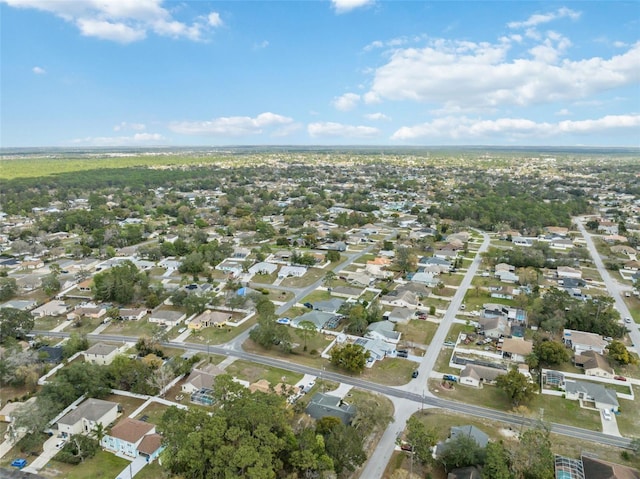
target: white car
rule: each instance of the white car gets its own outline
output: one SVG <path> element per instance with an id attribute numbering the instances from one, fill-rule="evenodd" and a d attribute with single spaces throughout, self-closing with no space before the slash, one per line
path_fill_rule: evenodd
<path id="1" fill-rule="evenodd" d="M 607 409 L 603 409 L 602 412 L 603 416 L 605 420 L 611 420 L 612 418 L 610 411 Z"/>
<path id="2" fill-rule="evenodd" d="M 62 449 L 64 446 L 66 442 L 66 440 L 64 439 L 61 440 L 57 442 L 55 447 L 58 449 Z"/>
<path id="3" fill-rule="evenodd" d="M 624 322 L 628 324 L 632 322 L 631 318 L 627 317 L 624 320 Z"/>

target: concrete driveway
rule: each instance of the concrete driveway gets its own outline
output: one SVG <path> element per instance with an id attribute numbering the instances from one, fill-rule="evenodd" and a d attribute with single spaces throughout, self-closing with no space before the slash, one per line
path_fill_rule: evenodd
<path id="1" fill-rule="evenodd" d="M 605 419 L 602 412 L 600 412 L 600 417 L 602 425 L 602 432 L 605 434 L 622 437 L 619 431 L 616 418 L 616 414 L 611 413 L 611 419 L 609 420 Z"/>

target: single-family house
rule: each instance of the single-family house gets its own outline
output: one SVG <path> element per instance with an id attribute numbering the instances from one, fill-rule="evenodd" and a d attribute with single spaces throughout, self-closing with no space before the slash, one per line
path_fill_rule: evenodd
<path id="1" fill-rule="evenodd" d="M 386 295 L 381 297 L 380 302 L 384 304 L 395 306 L 408 307 L 416 307 L 419 303 L 415 293 L 406 290 L 401 292 L 396 291 L 392 291 Z"/>
<path id="2" fill-rule="evenodd" d="M 608 360 L 601 354 L 592 350 L 588 350 L 579 355 L 576 355 L 574 359 L 575 365 L 584 369 L 585 375 L 608 378 L 613 378 L 615 374 L 614 370 L 609 364 Z"/>
<path id="3" fill-rule="evenodd" d="M 446 260 L 454 259 L 457 258 L 458 254 L 457 255 L 457 250 L 451 249 L 447 249 L 444 248 L 434 251 L 433 256 L 434 257 Z"/>
<path id="4" fill-rule="evenodd" d="M 69 307 L 63 301 L 59 300 L 52 300 L 32 310 L 31 313 L 34 317 L 39 318 L 54 316 L 59 316 L 65 314 L 68 310 Z"/>
<path id="5" fill-rule="evenodd" d="M 308 321 L 314 324 L 317 330 L 323 329 L 327 323 L 337 317 L 336 314 L 320 311 L 314 310 L 303 314 L 291 320 L 291 326 L 298 328 L 302 322 Z"/>
<path id="6" fill-rule="evenodd" d="M 235 276 L 240 276 L 243 272 L 243 267 L 241 263 L 237 261 L 235 261 L 228 259 L 226 259 L 214 267 L 215 269 L 226 272 L 228 274 Z"/>
<path id="7" fill-rule="evenodd" d="M 34 396 L 23 402 L 18 401 L 12 402 L 7 402 L 0 410 L 0 422 L 4 422 L 9 423 L 13 422 L 14 417 L 17 410 L 23 407 L 26 409 L 33 407 L 37 397 Z"/>
<path id="8" fill-rule="evenodd" d="M 459 382 L 462 384 L 472 386 L 478 388 L 485 384 L 490 384 L 494 383 L 498 376 L 506 374 L 507 371 L 501 369 L 478 365 L 472 364 L 467 364 L 460 374 Z"/>
<path id="9" fill-rule="evenodd" d="M 194 368 L 181 387 L 181 392 L 188 394 L 192 394 L 204 388 L 208 389 L 212 389 L 215 379 L 218 375 L 223 374 L 224 370 L 213 364 L 207 364 L 198 368 Z"/>
<path id="10" fill-rule="evenodd" d="M 82 306 L 75 309 L 67 314 L 67 320 L 76 320 L 85 317 L 93 319 L 98 319 L 106 315 L 107 311 L 107 308 L 103 306 Z"/>
<path id="11" fill-rule="evenodd" d="M 419 264 L 421 266 L 434 266 L 438 268 L 440 272 L 449 272 L 452 268 L 452 263 L 446 259 L 433 256 L 435 257 L 424 257 L 420 259 Z"/>
<path id="12" fill-rule="evenodd" d="M 502 347 L 502 354 L 503 358 L 507 358 L 514 362 L 520 363 L 524 362 L 526 358 L 533 351 L 533 343 L 519 338 L 505 338 Z"/>
<path id="13" fill-rule="evenodd" d="M 374 278 L 367 273 L 363 271 L 356 272 L 347 272 L 347 281 L 352 284 L 364 287 L 368 287 L 374 282 Z"/>
<path id="14" fill-rule="evenodd" d="M 350 424 L 356 414 L 356 410 L 355 406 L 347 404 L 339 397 L 321 393 L 316 393 L 309 403 L 306 409 L 307 414 L 317 420 L 321 419 L 328 416 L 339 418 L 344 424 Z"/>
<path id="15" fill-rule="evenodd" d="M 302 277 L 307 271 L 306 267 L 300 266 L 286 265 L 281 268 L 278 274 L 278 276 L 282 278 L 291 277 Z"/>
<path id="16" fill-rule="evenodd" d="M 114 402 L 93 398 L 89 398 L 58 420 L 57 425 L 59 431 L 68 435 L 79 434 L 87 434 L 94 430 L 99 423 L 105 429 L 116 420 L 119 410 L 119 404 Z"/>
<path id="17" fill-rule="evenodd" d="M 164 448 L 162 445 L 162 435 L 155 433 L 145 435 L 140 443 L 137 448 L 139 455 L 146 458 L 146 462 L 150 463 L 157 458 Z"/>
<path id="18" fill-rule="evenodd" d="M 520 289 L 509 286 L 497 286 L 489 288 L 491 298 L 506 299 L 511 300 L 520 293 Z"/>
<path id="19" fill-rule="evenodd" d="M 110 432 L 103 437 L 101 441 L 101 446 L 111 452 L 116 453 L 120 453 L 133 458 L 138 456 L 138 447 L 146 435 L 155 434 L 155 425 L 142 421 L 129 418 L 124 418 L 113 427 Z"/>
<path id="20" fill-rule="evenodd" d="M 186 313 L 175 311 L 158 309 L 152 312 L 149 318 L 149 322 L 167 326 L 168 327 L 174 327 L 182 322 L 186 317 Z"/>
<path id="21" fill-rule="evenodd" d="M 16 284 L 20 290 L 24 292 L 28 292 L 33 291 L 41 286 L 42 282 L 42 277 L 37 274 L 28 274 L 21 276 L 16 279 Z"/>
<path id="22" fill-rule="evenodd" d="M 496 271 L 495 276 L 496 277 L 502 282 L 509 283 L 515 283 L 519 281 L 519 277 L 516 273 L 509 271 Z"/>
<path id="23" fill-rule="evenodd" d="M 14 299 L 5 302 L 5 303 L 0 304 L 0 308 L 8 308 L 17 309 L 23 311 L 28 311 L 32 309 L 37 306 L 37 302 L 31 299 L 23 300 Z"/>
<path id="24" fill-rule="evenodd" d="M 395 324 L 389 321 L 377 321 L 368 325 L 365 337 L 372 339 L 380 339 L 387 342 L 395 344 L 399 342 L 401 336 L 401 332 L 395 331 Z"/>
<path id="25" fill-rule="evenodd" d="M 438 275 L 431 272 L 426 272 L 417 272 L 411 276 L 411 282 L 421 284 L 431 288 L 436 288 L 440 281 Z"/>
<path id="26" fill-rule="evenodd" d="M 513 236 L 512 239 L 512 243 L 515 245 L 525 247 L 529 247 L 533 246 L 533 242 L 534 242 L 532 238 L 523 237 L 519 236 Z"/>
<path id="27" fill-rule="evenodd" d="M 53 364 L 57 364 L 62 362 L 63 357 L 63 353 L 62 346 L 41 346 L 37 351 L 42 362 Z"/>
<path id="28" fill-rule="evenodd" d="M 446 441 L 438 443 L 435 450 L 435 455 L 438 457 L 445 453 L 451 441 L 454 441 L 461 437 L 466 437 L 474 440 L 480 448 L 485 448 L 489 441 L 488 435 L 473 425 L 466 425 L 462 426 L 457 426 L 451 427 L 449 436 Z"/>
<path id="29" fill-rule="evenodd" d="M 608 344 L 600 335 L 594 333 L 565 329 L 563 333 L 563 342 L 574 351 L 577 355 L 581 355 L 586 351 L 592 350 L 603 355 Z"/>
<path id="30" fill-rule="evenodd" d="M 248 272 L 254 275 L 268 275 L 272 274 L 276 271 L 278 267 L 276 264 L 265 262 L 259 262 L 249 267 Z"/>
<path id="31" fill-rule="evenodd" d="M 206 310 L 189 322 L 188 327 L 189 329 L 196 330 L 212 326 L 221 326 L 225 325 L 227 321 L 231 320 L 233 316 L 231 312 L 216 311 Z"/>
<path id="32" fill-rule="evenodd" d="M 597 409 L 604 409 L 613 411 L 617 411 L 619 405 L 615 390 L 606 388 L 602 384 L 582 381 L 565 379 L 564 385 L 566 398 L 570 400 L 589 401 L 594 402 Z"/>
<path id="33" fill-rule="evenodd" d="M 143 308 L 137 308 L 131 309 L 127 308 L 123 308 L 119 310 L 119 316 L 124 320 L 141 320 L 147 313 L 147 309 Z"/>
<path id="34" fill-rule="evenodd" d="M 322 301 L 318 301 L 313 304 L 313 308 L 316 310 L 325 312 L 330 313 L 336 313 L 342 306 L 346 302 L 342 299 L 336 298 L 330 298 L 332 299 Z"/>
<path id="35" fill-rule="evenodd" d="M 574 268 L 566 266 L 557 266 L 557 277 L 560 279 L 569 278 L 582 279 L 582 274 L 581 270 Z"/>
<path id="36" fill-rule="evenodd" d="M 510 272 L 515 273 L 516 267 L 507 263 L 499 263 L 495 265 L 494 269 L 496 274 L 500 272 Z"/>
<path id="37" fill-rule="evenodd" d="M 613 463 L 594 457 L 584 455 L 581 457 L 582 469 L 585 479 L 640 479 L 640 470 L 631 467 Z"/>
<path id="38" fill-rule="evenodd" d="M 414 309 L 410 309 L 405 307 L 396 307 L 386 315 L 389 322 L 394 323 L 409 323 L 410 319 L 414 317 L 415 311 Z"/>
<path id="39" fill-rule="evenodd" d="M 99 365 L 109 365 L 116 357 L 119 351 L 119 346 L 100 342 L 93 345 L 83 353 L 86 362 Z"/>
<path id="40" fill-rule="evenodd" d="M 496 339 L 507 335 L 509 327 L 507 319 L 503 316 L 496 316 L 498 317 L 486 318 L 479 318 L 478 322 L 479 324 L 479 331 L 484 334 L 487 338 Z"/>

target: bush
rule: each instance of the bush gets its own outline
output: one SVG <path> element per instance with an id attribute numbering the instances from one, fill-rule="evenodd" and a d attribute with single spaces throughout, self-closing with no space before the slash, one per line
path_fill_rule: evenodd
<path id="1" fill-rule="evenodd" d="M 86 459 L 93 457 L 97 453 L 100 448 L 97 440 L 86 436 L 76 435 L 69 439 L 69 440 L 55 457 L 58 461 L 74 465 L 78 464 Z"/>

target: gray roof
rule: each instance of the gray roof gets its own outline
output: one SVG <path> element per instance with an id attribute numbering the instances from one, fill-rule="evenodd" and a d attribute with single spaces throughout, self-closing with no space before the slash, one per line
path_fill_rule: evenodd
<path id="1" fill-rule="evenodd" d="M 115 407 L 118 408 L 118 403 L 92 398 L 85 401 L 76 408 L 61 418 L 58 422 L 59 423 L 67 425 L 73 425 L 75 424 L 84 418 L 90 421 L 97 421 L 109 411 Z"/>
<path id="2" fill-rule="evenodd" d="M 467 425 L 463 426 L 456 426 L 451 428 L 450 435 L 451 439 L 455 439 L 460 436 L 472 437 L 481 448 L 485 447 L 488 442 L 488 435 L 479 429 L 472 425 Z"/>
<path id="3" fill-rule="evenodd" d="M 317 329 L 322 329 L 327 322 L 332 319 L 336 316 L 336 314 L 319 311 L 314 310 L 292 319 L 291 324 L 297 328 L 301 322 L 306 321 L 310 321 L 315 325 Z"/>
<path id="4" fill-rule="evenodd" d="M 348 424 L 351 422 L 356 412 L 355 406 L 342 403 L 342 400 L 338 397 L 320 393 L 316 393 L 307 406 L 306 411 L 310 416 L 317 420 L 318 420 L 324 417 L 330 416 L 339 418 L 343 423 Z"/>
<path id="5" fill-rule="evenodd" d="M 400 333 L 394 330 L 395 324 L 389 321 L 379 321 L 370 324 L 367 328 L 367 331 L 374 331 L 383 336 L 392 340 L 399 339 Z"/>
<path id="6" fill-rule="evenodd" d="M 616 393 L 614 390 L 605 388 L 603 385 L 595 383 L 580 381 L 571 381 L 567 380 L 565 383 L 565 389 L 567 393 L 574 394 L 583 393 L 596 402 L 617 407 L 619 404 L 617 400 Z"/>
<path id="7" fill-rule="evenodd" d="M 87 354 L 91 354 L 103 356 L 106 356 L 113 352 L 113 351 L 118 349 L 118 346 L 104 343 L 96 343 L 84 352 Z"/>
<path id="8" fill-rule="evenodd" d="M 344 300 L 337 298 L 332 298 L 328 300 L 315 302 L 313 305 L 316 310 L 327 312 L 336 312 L 345 302 Z"/>

